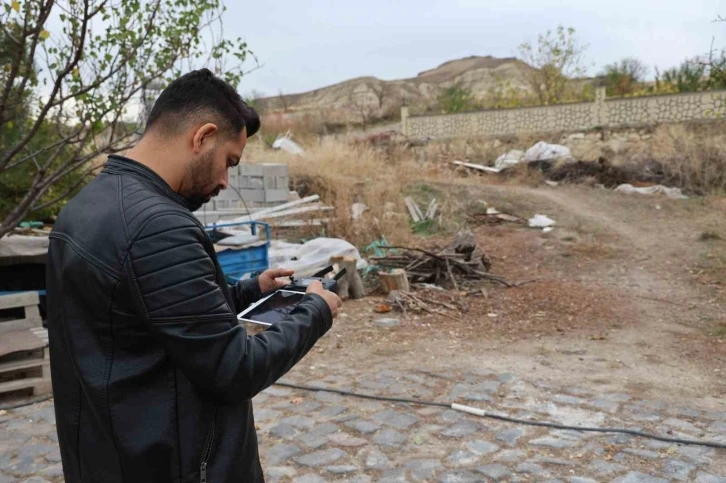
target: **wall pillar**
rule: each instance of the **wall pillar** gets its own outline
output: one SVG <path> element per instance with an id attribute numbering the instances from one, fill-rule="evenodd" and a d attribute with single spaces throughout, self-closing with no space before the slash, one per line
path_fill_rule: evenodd
<path id="1" fill-rule="evenodd" d="M 408 123 L 409 115 L 409 109 L 407 105 L 403 105 L 401 108 L 401 129 L 402 133 L 406 136 L 410 135 Z"/>

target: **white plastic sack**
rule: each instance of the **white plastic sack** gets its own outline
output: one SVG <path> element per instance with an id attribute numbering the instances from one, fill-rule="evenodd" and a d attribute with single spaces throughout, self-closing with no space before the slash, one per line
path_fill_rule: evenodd
<path id="1" fill-rule="evenodd" d="M 500 170 L 505 169 L 520 163 L 524 160 L 525 152 L 520 150 L 513 150 L 500 156 L 495 160 L 494 165 L 495 168 Z"/>
<path id="2" fill-rule="evenodd" d="M 359 270 L 368 267 L 367 262 L 361 258 L 360 254 L 356 248 L 345 240 L 332 238 L 317 238 L 302 244 L 294 244 L 272 240 L 269 250 L 270 268 L 286 268 L 295 270 L 295 276 L 309 276 L 329 266 L 330 258 L 334 256 L 351 256 L 357 260 L 357 266 Z"/>
<path id="3" fill-rule="evenodd" d="M 545 215 L 536 214 L 531 218 L 528 221 L 529 226 L 535 228 L 545 228 L 550 227 L 556 224 L 556 222 Z"/>
<path id="4" fill-rule="evenodd" d="M 653 195 L 651 194 L 661 193 L 672 199 L 688 199 L 688 196 L 684 195 L 680 189 L 681 188 L 670 188 L 662 185 L 658 185 L 647 187 L 635 187 L 630 184 L 623 184 L 614 189 L 618 192 L 629 193 L 635 193 L 647 195 Z"/>
<path id="5" fill-rule="evenodd" d="M 527 150 L 524 155 L 525 161 L 529 162 L 553 160 L 566 159 L 573 159 L 569 148 L 562 145 L 551 144 L 541 141 L 540 141 Z"/>
<path id="6" fill-rule="evenodd" d="M 304 151 L 299 145 L 286 136 L 282 136 L 284 137 L 279 137 L 273 142 L 272 147 L 275 149 L 281 149 L 289 153 L 298 155 L 303 153 Z"/>

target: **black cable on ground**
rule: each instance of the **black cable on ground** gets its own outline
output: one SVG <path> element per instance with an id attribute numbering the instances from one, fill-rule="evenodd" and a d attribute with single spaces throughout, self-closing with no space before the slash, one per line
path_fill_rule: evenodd
<path id="1" fill-rule="evenodd" d="M 702 446 L 721 449 L 726 449 L 726 444 L 715 442 L 666 437 L 635 430 L 620 428 L 605 428 L 570 426 L 556 423 L 525 420 L 489 413 L 479 409 L 461 405 L 399 398 L 388 397 L 356 393 L 349 391 L 321 387 L 307 386 L 279 382 L 274 385 L 306 391 L 326 392 L 361 398 L 389 402 L 397 402 L 454 409 L 465 413 L 522 425 L 545 427 L 556 429 L 589 432 L 626 434 L 665 442 L 689 445 Z"/>

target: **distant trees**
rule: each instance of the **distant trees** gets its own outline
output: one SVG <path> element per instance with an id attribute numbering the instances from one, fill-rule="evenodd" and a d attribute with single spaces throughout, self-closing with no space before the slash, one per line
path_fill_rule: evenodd
<path id="1" fill-rule="evenodd" d="M 437 99 L 440 108 L 443 113 L 456 113 L 470 110 L 476 107 L 474 97 L 470 89 L 463 86 L 459 82 L 444 89 L 439 95 Z"/>
<path id="2" fill-rule="evenodd" d="M 606 65 L 601 75 L 602 83 L 606 88 L 608 96 L 612 96 L 621 97 L 635 94 L 642 89 L 648 70 L 644 63 L 637 59 L 633 58 L 625 58 L 620 61 L 612 64 Z"/>
<path id="3" fill-rule="evenodd" d="M 521 59 L 533 68 L 527 70 L 525 76 L 531 90 L 540 105 L 546 105 L 578 99 L 582 94 L 571 80 L 583 77 L 587 71 L 584 58 L 588 46 L 580 43 L 574 28 L 560 25 L 553 31 L 549 30 L 545 33 L 538 36 L 536 44 L 526 42 L 520 45 L 519 52 Z"/>

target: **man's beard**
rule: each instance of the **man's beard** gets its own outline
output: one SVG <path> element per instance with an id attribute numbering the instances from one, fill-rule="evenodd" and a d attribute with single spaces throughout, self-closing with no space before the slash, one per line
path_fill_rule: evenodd
<path id="1" fill-rule="evenodd" d="M 220 189 L 214 178 L 213 161 L 215 152 L 211 151 L 199 157 L 190 163 L 186 176 L 188 188 L 181 194 L 189 203 L 191 211 L 196 211 L 213 197 L 219 194 Z"/>

